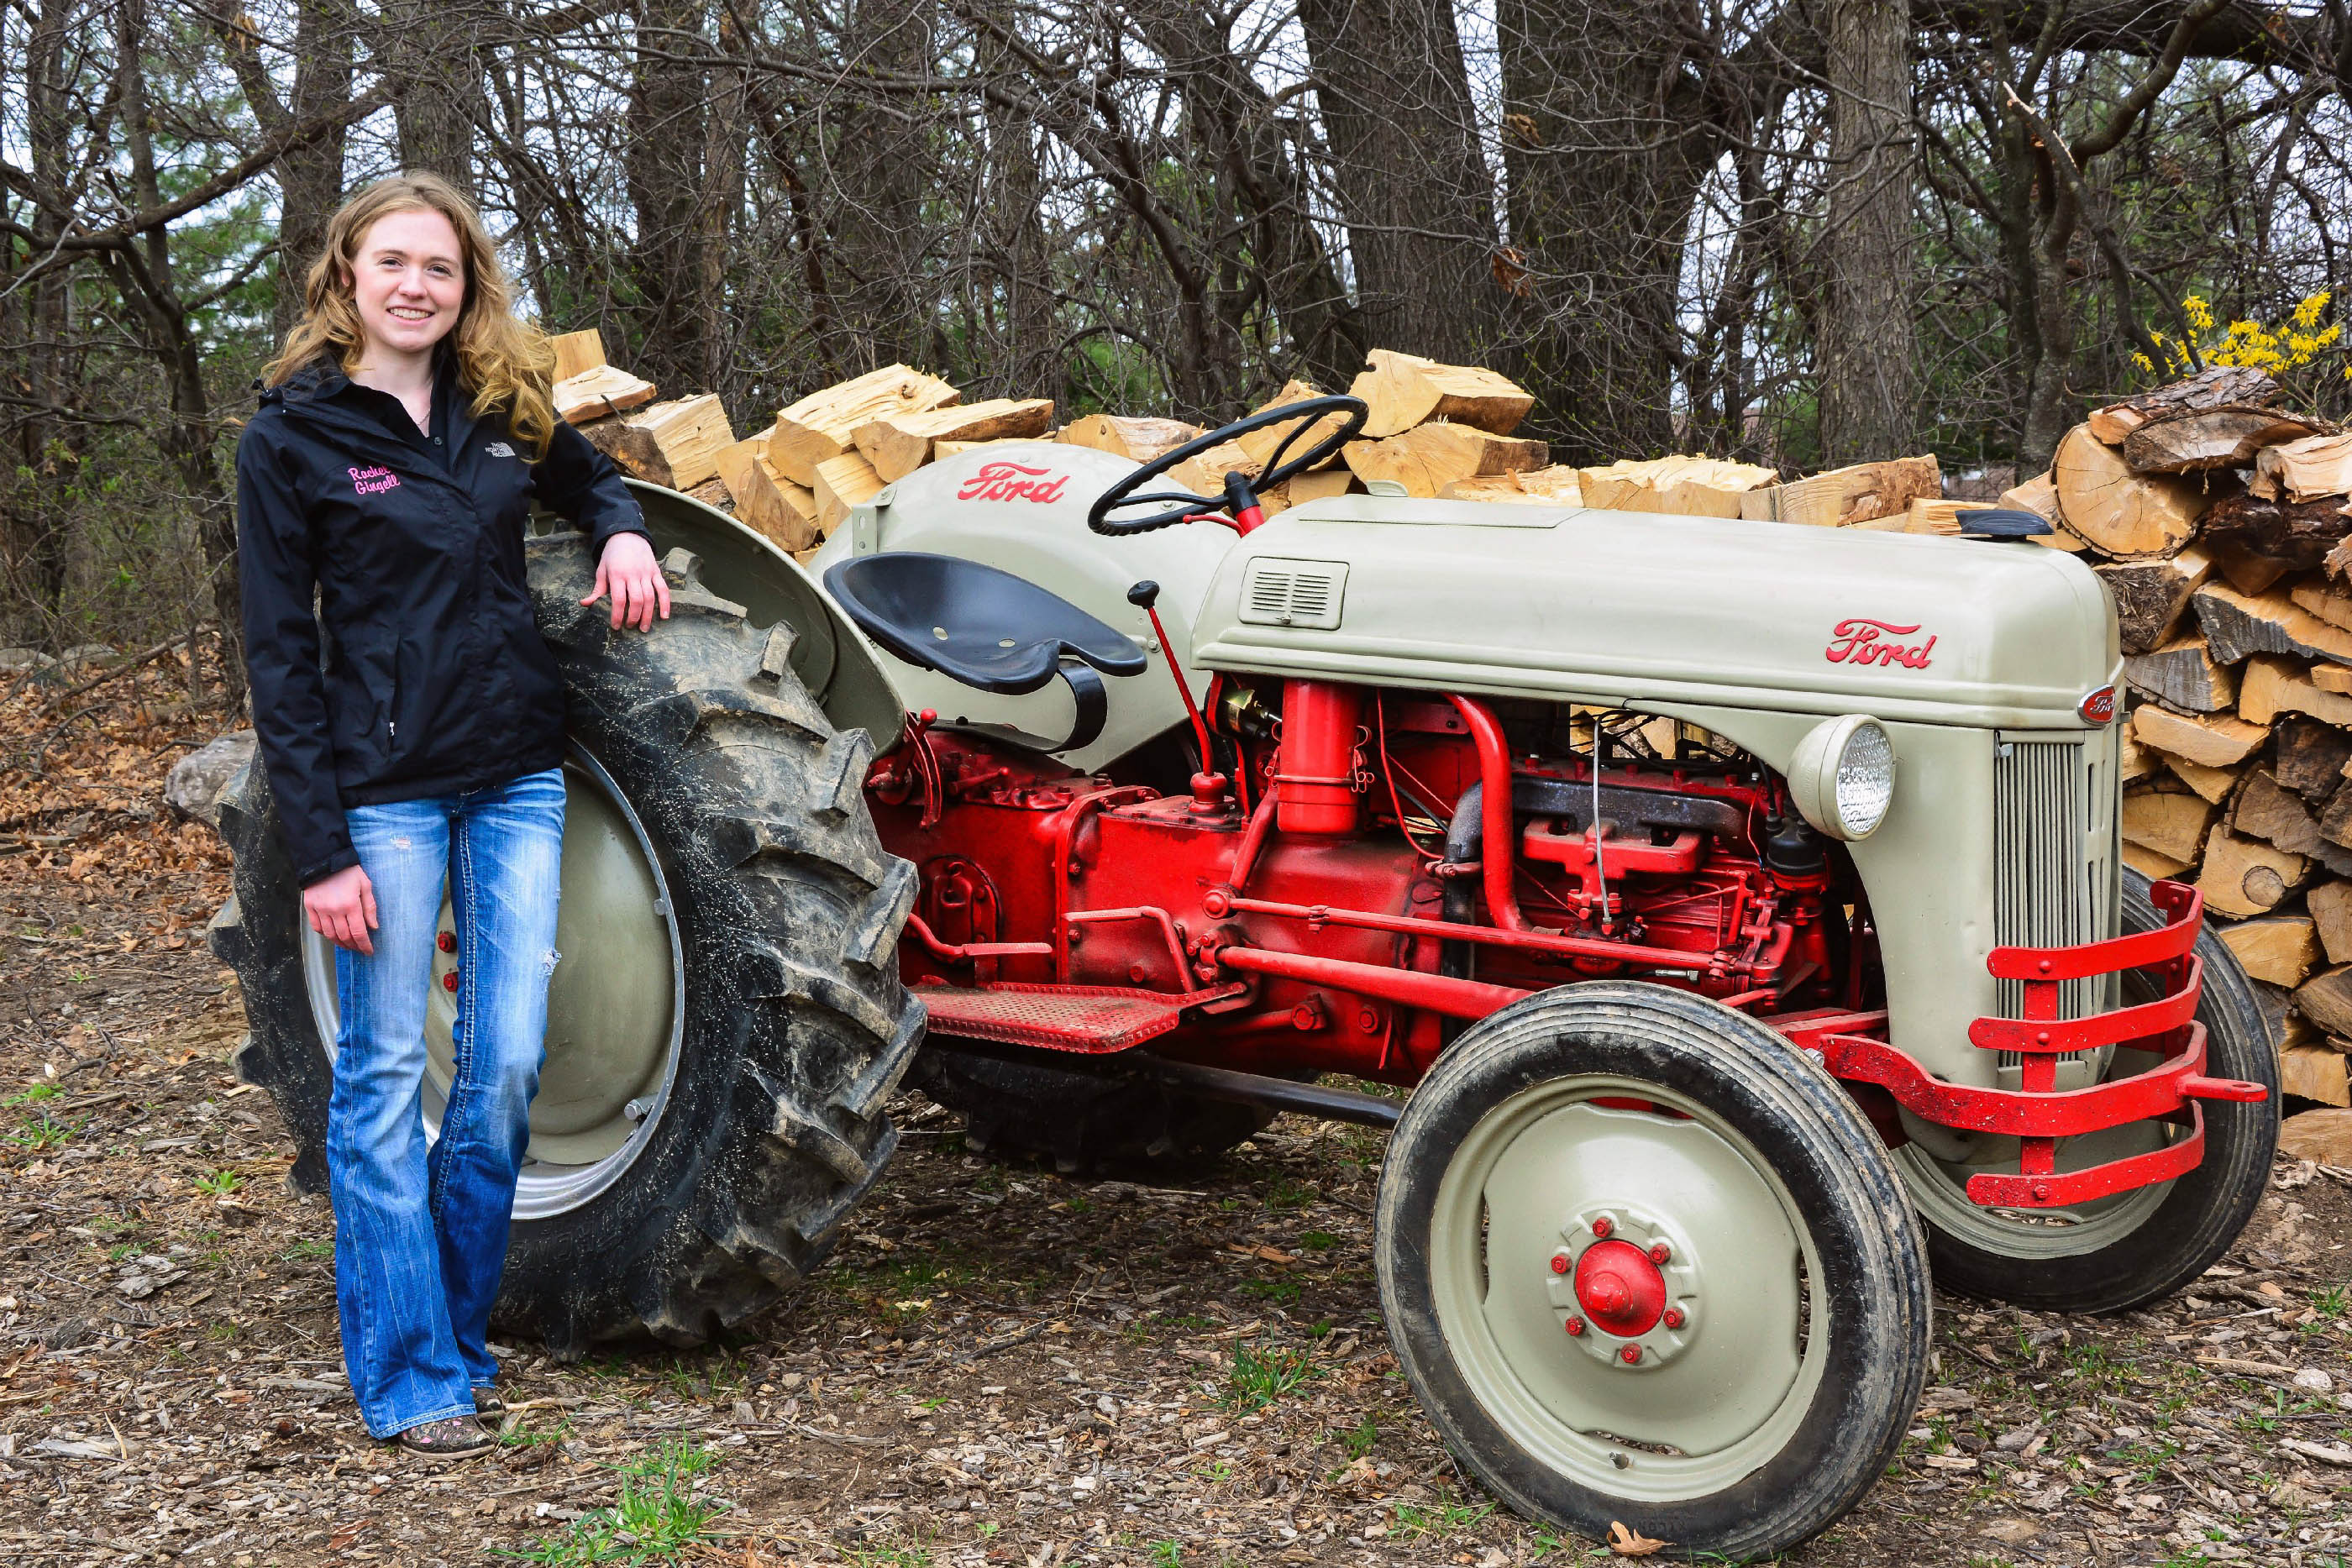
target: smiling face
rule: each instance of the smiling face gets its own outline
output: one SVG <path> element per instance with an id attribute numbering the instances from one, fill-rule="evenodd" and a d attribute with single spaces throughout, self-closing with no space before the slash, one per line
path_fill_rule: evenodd
<path id="1" fill-rule="evenodd" d="M 366 340 L 363 361 L 412 358 L 426 352 L 456 325 L 466 298 L 466 275 L 460 239 L 449 221 L 437 211 L 408 210 L 388 214 L 371 225 L 356 246 L 352 279 L 353 299 Z"/>

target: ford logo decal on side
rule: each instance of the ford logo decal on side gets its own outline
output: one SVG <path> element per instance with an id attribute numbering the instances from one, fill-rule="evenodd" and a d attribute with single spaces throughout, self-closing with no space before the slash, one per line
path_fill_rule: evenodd
<path id="1" fill-rule="evenodd" d="M 2084 697 L 2078 706 L 2078 714 L 2086 723 L 2095 726 L 2106 726 L 2115 718 L 2116 692 L 2113 685 L 2106 685 L 2094 691 Z"/>

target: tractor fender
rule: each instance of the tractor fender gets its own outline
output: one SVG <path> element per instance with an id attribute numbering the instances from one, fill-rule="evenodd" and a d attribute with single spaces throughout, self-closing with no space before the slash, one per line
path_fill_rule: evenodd
<path id="1" fill-rule="evenodd" d="M 1175 657 L 1199 695 L 1208 680 L 1192 652 L 1192 623 L 1220 563 L 1237 539 L 1230 528 L 1209 522 L 1186 523 L 1136 536 L 1114 537 L 1091 532 L 1086 517 L 1096 497 L 1137 466 L 1123 456 L 1081 445 L 1042 441 L 983 444 L 927 465 L 889 485 L 851 512 L 810 564 L 814 577 L 852 556 L 895 550 L 925 551 L 972 559 L 1012 572 L 1070 601 L 1154 655 L 1141 674 L 1108 677 L 1109 719 L 1098 738 L 1059 758 L 1082 771 L 1101 768 L 1187 721 L 1147 615 L 1126 597 L 1132 585 L 1147 579 L 1161 585 L 1157 605 Z M 996 725 L 1038 736 L 1067 735 L 1075 714 L 1071 695 L 1061 681 L 1019 696 L 982 692 L 878 651 L 881 664 L 908 709 L 935 708 L 945 722 Z"/>
<path id="2" fill-rule="evenodd" d="M 700 559 L 700 584 L 706 591 L 745 607 L 748 622 L 756 629 L 788 628 L 792 634 L 788 663 L 837 730 L 864 729 L 882 752 L 896 747 L 902 729 L 905 709 L 874 648 L 793 558 L 746 524 L 679 491 L 631 479 L 625 484 L 643 509 L 657 559 L 680 547 Z"/>

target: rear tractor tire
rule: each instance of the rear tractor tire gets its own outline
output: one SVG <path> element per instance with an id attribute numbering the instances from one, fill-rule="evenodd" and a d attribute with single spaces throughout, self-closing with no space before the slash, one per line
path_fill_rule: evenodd
<path id="1" fill-rule="evenodd" d="M 1271 1110 L 1193 1096 L 1147 1078 L 1114 1076 L 959 1052 L 936 1039 L 909 1072 L 909 1084 L 965 1121 L 965 1143 L 972 1152 L 1001 1160 L 1039 1159 L 1064 1174 L 1096 1173 L 1134 1175 L 1149 1179 L 1194 1169 L 1247 1140 L 1273 1121 Z"/>
<path id="2" fill-rule="evenodd" d="M 1834 1523 L 1880 1479 L 1902 1438 L 1928 1369 L 1931 1291 L 1920 1230 L 1878 1137 L 1834 1082 L 1761 1023 L 1690 994 L 1643 983 L 1598 982 L 1554 988 L 1503 1009 L 1464 1032 L 1413 1093 L 1392 1136 L 1379 1188 L 1374 1255 L 1391 1345 L 1416 1396 L 1454 1456 L 1517 1511 L 1600 1540 L 1619 1521 L 1675 1551 L 1740 1561 L 1777 1554 Z"/>
<path id="3" fill-rule="evenodd" d="M 498 1315 L 509 1329 L 536 1330 L 557 1355 L 579 1355 L 592 1342 L 644 1333 L 681 1346 L 699 1342 L 763 1307 L 823 1260 L 843 1218 L 882 1172 L 898 1136 L 884 1109 L 919 1043 L 924 1013 L 898 979 L 895 946 L 916 890 L 913 868 L 882 851 L 861 794 L 873 744 L 862 729 L 838 734 L 789 668 L 790 630 L 761 631 L 695 582 L 692 557 L 672 552 L 673 616 L 646 633 L 611 631 L 607 612 L 580 605 L 594 577 L 584 540 L 568 531 L 529 545 L 534 608 L 566 682 L 571 737 L 562 896 L 547 1043 Z M 250 1032 L 236 1061 L 242 1078 L 269 1090 L 297 1145 L 296 1185 L 320 1191 L 337 1020 L 333 950 L 306 928 L 264 772 L 257 762 L 224 801 L 223 831 L 235 854 L 235 896 L 214 923 L 213 947 L 241 977 Z M 434 989 L 424 1105 L 434 1132 L 448 1082 L 455 985 Z"/>
<path id="4" fill-rule="evenodd" d="M 1938 1283 L 1968 1294 L 2047 1312 L 2119 1312 L 2169 1295 L 2199 1277 L 2236 1242 L 2265 1188 L 2276 1144 L 2280 1092 L 2276 1053 L 2250 982 L 2234 954 L 2208 926 L 2197 938 L 2205 982 L 2196 1018 L 2207 1027 L 2209 1076 L 2259 1082 L 2270 1091 L 2263 1103 L 2202 1102 L 2207 1145 L 2200 1165 L 2170 1183 L 2126 1191 L 2067 1210 L 2017 1211 L 1982 1207 L 1969 1200 L 1964 1186 L 1978 1164 L 1939 1159 L 1916 1141 L 1895 1151 L 1927 1229 L 1929 1255 Z M 2181 1129 L 2149 1121 L 2058 1142 L 2057 1167 L 2065 1170 L 2147 1152 Z M 2148 895 L 2148 878 L 2127 868 L 2122 875 L 2122 928 L 2126 934 L 2156 929 L 2163 921 Z M 1987 1137 L 1969 1154 L 1983 1168 L 2015 1171 L 2017 1141 Z M 2104 1067 L 2108 1080 L 2147 1070 L 2158 1061 L 2152 1054 L 2117 1050 Z M 2153 1000 L 2157 993 L 2143 976 L 2126 974 L 2122 999 L 2126 1006 Z"/>

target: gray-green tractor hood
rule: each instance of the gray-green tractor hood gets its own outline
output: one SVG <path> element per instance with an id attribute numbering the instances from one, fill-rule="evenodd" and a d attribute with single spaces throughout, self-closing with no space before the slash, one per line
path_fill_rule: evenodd
<path id="1" fill-rule="evenodd" d="M 1308 504 L 1281 515 L 1240 541 L 1221 562 L 1194 625 L 1195 657 L 1206 668 L 1642 707 L 1701 705 L 1823 714 L 1864 711 L 1885 719 L 1997 729 L 2084 728 L 2083 699 L 2116 678 L 2119 651 L 2112 603 L 2093 573 L 2068 554 L 2034 546 L 1737 520 L 1354 496 Z"/>

